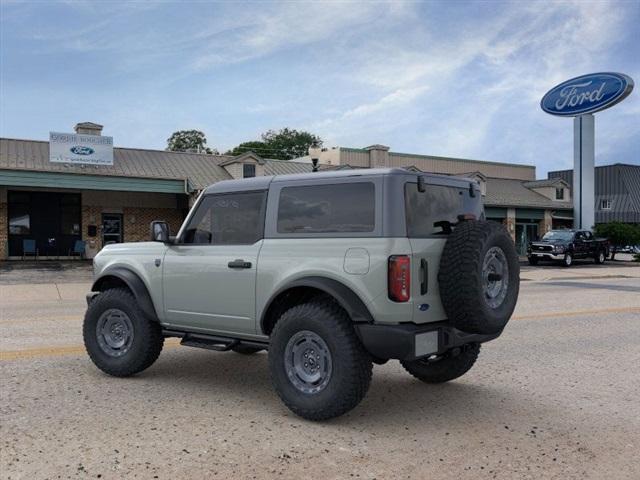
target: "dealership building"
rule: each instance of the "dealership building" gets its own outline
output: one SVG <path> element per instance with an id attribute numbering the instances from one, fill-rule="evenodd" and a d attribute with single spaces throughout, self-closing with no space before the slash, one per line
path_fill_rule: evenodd
<path id="1" fill-rule="evenodd" d="M 114 147 L 111 137 L 102 137 L 102 126 L 87 122 L 76 124 L 75 134 L 51 133 L 49 141 L 0 138 L 0 260 L 17 259 L 37 253 L 39 258 L 67 258 L 80 246 L 86 257 L 91 258 L 107 243 L 147 240 L 149 233 L 149 224 L 153 219 L 167 220 L 173 232 L 177 231 L 189 208 L 202 189 L 221 180 L 258 176 L 311 172 L 312 166 L 309 157 L 286 161 L 263 158 L 251 152 L 238 156 L 215 155 Z M 528 242 L 554 227 L 566 227 L 572 225 L 571 181 L 561 176 L 536 181 L 535 166 L 397 153 L 382 145 L 373 145 L 364 149 L 336 148 L 323 150 L 320 169 L 392 167 L 450 175 L 462 175 L 480 183 L 488 218 L 505 224 L 521 253 Z"/>

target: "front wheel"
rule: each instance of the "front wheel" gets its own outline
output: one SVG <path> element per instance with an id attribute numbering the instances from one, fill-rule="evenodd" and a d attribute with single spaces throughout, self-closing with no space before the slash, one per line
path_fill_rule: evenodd
<path id="1" fill-rule="evenodd" d="M 412 361 L 402 361 L 401 364 L 411 375 L 424 382 L 429 383 L 443 383 L 460 377 L 470 370 L 474 364 L 479 354 L 480 348 L 480 344 L 470 344 L 465 346 L 455 356 L 454 351 L 439 357 L 420 359 Z"/>
<path id="2" fill-rule="evenodd" d="M 530 265 L 534 266 L 538 265 L 539 261 L 539 259 L 535 257 L 528 257 L 528 261 Z"/>
<path id="3" fill-rule="evenodd" d="M 565 267 L 569 267 L 571 266 L 573 262 L 573 258 L 571 253 L 566 253 L 562 261 L 562 265 Z"/>
<path id="4" fill-rule="evenodd" d="M 140 372 L 151 366 L 158 357 L 163 347 L 164 339 L 160 325 L 145 316 L 132 293 L 128 289 L 117 288 L 104 291 L 92 300 L 86 312 L 83 327 L 84 344 L 90 358 L 99 369 L 110 375 L 120 377 L 130 376 Z"/>
<path id="5" fill-rule="evenodd" d="M 309 420 L 324 420 L 339 416 L 354 408 L 364 397 L 369 387 L 372 373 L 372 361 L 360 342 L 346 313 L 341 307 L 328 300 L 318 300 L 293 307 L 285 312 L 277 322 L 272 333 L 268 356 L 271 376 L 275 390 L 288 408 L 298 415 Z"/>
<path id="6" fill-rule="evenodd" d="M 594 259 L 596 264 L 604 264 L 606 259 L 606 255 L 604 251 L 602 250 L 596 254 L 595 259 Z"/>

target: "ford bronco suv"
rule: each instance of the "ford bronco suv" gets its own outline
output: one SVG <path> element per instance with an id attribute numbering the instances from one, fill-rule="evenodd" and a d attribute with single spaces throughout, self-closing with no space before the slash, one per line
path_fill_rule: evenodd
<path id="1" fill-rule="evenodd" d="M 166 337 L 180 337 L 182 345 L 248 354 L 266 350 L 273 387 L 291 411 L 307 419 L 320 420 L 341 415 L 355 407 L 367 393 L 374 364 L 397 358 L 412 376 L 428 383 L 446 382 L 464 375 L 476 361 L 482 343 L 498 338 L 514 310 L 519 290 L 519 265 L 513 242 L 502 225 L 485 221 L 478 183 L 465 178 L 414 173 L 399 169 L 364 169 L 220 181 L 202 192 L 176 236 L 170 236 L 166 222 L 151 222 L 151 242 L 106 245 L 94 259 L 95 277 L 82 330 L 87 352 L 98 368 L 113 376 L 130 376 L 150 367 L 159 355 Z"/>

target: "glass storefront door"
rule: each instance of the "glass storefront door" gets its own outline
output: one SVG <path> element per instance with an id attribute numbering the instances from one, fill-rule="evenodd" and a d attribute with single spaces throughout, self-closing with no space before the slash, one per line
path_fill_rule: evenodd
<path id="1" fill-rule="evenodd" d="M 516 239 L 516 248 L 518 255 L 522 256 L 526 255 L 529 242 L 534 241 L 538 239 L 538 223 L 523 223 L 517 222 L 516 225 L 515 235 Z"/>
<path id="2" fill-rule="evenodd" d="M 103 246 L 114 243 L 122 243 L 123 239 L 123 215 L 116 213 L 102 214 L 102 227 Z"/>

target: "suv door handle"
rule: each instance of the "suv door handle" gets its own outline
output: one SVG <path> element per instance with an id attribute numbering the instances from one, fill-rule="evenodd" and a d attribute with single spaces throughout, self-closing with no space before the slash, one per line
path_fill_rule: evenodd
<path id="1" fill-rule="evenodd" d="M 228 263 L 228 267 L 234 269 L 248 269 L 252 266 L 251 262 L 247 262 L 242 259 L 237 259 Z"/>

